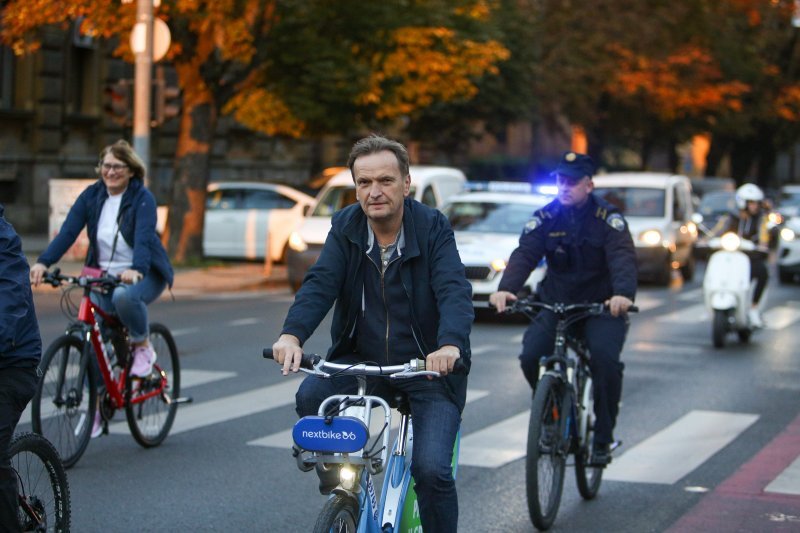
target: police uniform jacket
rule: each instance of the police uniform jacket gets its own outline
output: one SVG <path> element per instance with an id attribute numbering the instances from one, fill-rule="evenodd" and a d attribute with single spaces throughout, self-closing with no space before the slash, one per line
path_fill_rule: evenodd
<path id="1" fill-rule="evenodd" d="M 547 272 L 537 291 L 541 300 L 547 303 L 568 303 L 601 302 L 617 294 L 634 300 L 637 286 L 637 271 L 635 249 L 626 222 L 616 207 L 591 194 L 585 205 L 579 208 L 562 206 L 557 199 L 536 212 L 523 230 L 518 247 L 512 254 L 499 286 L 499 290 L 515 293 L 522 288 L 530 273 L 544 256 L 547 262 Z"/>
<path id="2" fill-rule="evenodd" d="M 172 287 L 174 274 L 166 252 L 156 231 L 156 202 L 153 196 L 140 179 L 131 179 L 121 201 L 118 218 L 119 234 L 133 250 L 133 261 L 132 268 L 146 276 L 153 267 Z M 98 224 L 103 204 L 108 197 L 107 189 L 102 180 L 98 180 L 79 195 L 69 212 L 58 234 L 37 261 L 48 267 L 59 260 L 75 241 L 83 227 L 86 227 L 90 245 L 87 253 L 86 262 L 88 266 L 98 267 L 97 246 L 97 238 Z"/>
<path id="3" fill-rule="evenodd" d="M 399 263 L 399 274 L 405 296 L 399 303 L 410 306 L 410 324 L 421 358 L 445 345 L 457 346 L 468 369 L 470 362 L 469 334 L 474 317 L 470 285 L 466 278 L 455 244 L 454 236 L 446 217 L 440 212 L 407 197 L 404 201 L 403 222 L 404 245 Z M 368 219 L 358 203 L 338 211 L 332 218 L 332 226 L 317 262 L 308 271 L 284 322 L 282 333 L 296 336 L 302 344 L 310 337 L 335 302 L 331 331 L 332 344 L 327 357 L 331 362 L 355 354 L 358 345 L 357 326 L 360 313 L 382 311 L 361 309 L 364 292 L 365 268 L 370 266 L 365 260 L 368 247 Z M 465 402 L 467 379 L 465 375 L 450 374 L 444 379 L 455 403 L 462 410 Z"/>
<path id="4" fill-rule="evenodd" d="M 3 216 L 4 208 L 0 204 L 0 368 L 15 367 L 31 367 L 37 365 L 41 356 L 42 344 L 32 294 L 28 261 L 22 251 L 21 240 L 13 228 Z"/>

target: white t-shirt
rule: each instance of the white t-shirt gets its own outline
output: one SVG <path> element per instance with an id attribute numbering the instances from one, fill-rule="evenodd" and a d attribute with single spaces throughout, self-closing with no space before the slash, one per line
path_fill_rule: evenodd
<path id="1" fill-rule="evenodd" d="M 133 250 L 126 242 L 120 233 L 117 237 L 119 229 L 117 219 L 124 190 L 122 194 L 110 195 L 103 205 L 98 224 L 97 238 L 99 266 L 112 275 L 119 275 L 124 271 L 131 268 L 133 259 Z M 113 243 L 116 235 L 116 244 Z"/>

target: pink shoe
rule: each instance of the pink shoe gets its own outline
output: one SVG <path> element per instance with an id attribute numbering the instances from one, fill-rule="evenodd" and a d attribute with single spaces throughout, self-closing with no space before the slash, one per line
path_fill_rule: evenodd
<path id="1" fill-rule="evenodd" d="M 153 364 L 156 360 L 156 354 L 150 346 L 139 346 L 134 349 L 133 357 L 134 357 L 130 372 L 131 376 L 146 377 L 151 373 Z"/>
<path id="2" fill-rule="evenodd" d="M 95 414 L 92 428 L 91 437 L 93 439 L 101 436 L 103 432 L 103 428 L 102 419 L 99 409 L 98 409 Z"/>

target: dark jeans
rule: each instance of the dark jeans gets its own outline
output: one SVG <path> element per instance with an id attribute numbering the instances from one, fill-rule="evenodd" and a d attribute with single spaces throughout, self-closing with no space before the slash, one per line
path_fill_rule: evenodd
<path id="1" fill-rule="evenodd" d="M 627 317 L 612 317 L 608 314 L 589 318 L 583 323 L 583 336 L 591 354 L 590 365 L 594 389 L 594 409 L 596 418 L 595 431 L 595 444 L 610 444 L 614 441 L 613 434 L 621 398 L 624 364 L 619 360 L 629 325 Z M 552 312 L 543 309 L 536 316 L 524 334 L 522 352 L 519 357 L 524 375 L 534 390 L 538 377 L 539 359 L 543 356 L 552 354 L 554 350 L 556 318 Z"/>
<path id="2" fill-rule="evenodd" d="M 460 414 L 456 405 L 450 398 L 443 381 L 439 379 L 418 378 L 398 380 L 388 383 L 388 379 L 368 378 L 367 394 L 381 397 L 391 403 L 398 390 L 407 393 L 413 419 L 413 443 L 411 472 L 414 479 L 423 530 L 440 533 L 456 532 L 458 519 L 458 500 L 451 466 L 453 447 L 460 423 Z M 355 394 L 357 390 L 356 378 L 351 376 L 329 379 L 322 379 L 309 376 L 301 384 L 296 395 L 298 416 L 316 415 L 321 401 L 334 394 Z"/>
<path id="3" fill-rule="evenodd" d="M 761 255 L 750 255 L 751 276 L 751 280 L 756 279 L 756 284 L 755 289 L 753 294 L 752 303 L 757 304 L 759 303 L 767 284 L 769 275 L 766 263 L 767 263 L 767 258 Z"/>
<path id="4" fill-rule="evenodd" d="M 35 394 L 38 381 L 36 366 L 23 368 L 11 367 L 9 368 L 0 368 L 0 531 L 14 532 L 19 531 L 17 513 L 17 482 L 16 475 L 11 467 L 10 458 L 8 454 L 8 448 L 18 421 L 27 404 Z"/>

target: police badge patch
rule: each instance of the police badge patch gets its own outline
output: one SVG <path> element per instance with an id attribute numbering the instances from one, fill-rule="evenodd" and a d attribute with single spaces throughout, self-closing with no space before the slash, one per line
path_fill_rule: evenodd
<path id="1" fill-rule="evenodd" d="M 625 228 L 625 222 L 622 216 L 618 213 L 614 213 L 606 218 L 606 222 L 614 229 L 618 231 L 623 231 Z"/>
<path id="2" fill-rule="evenodd" d="M 526 224 L 524 228 L 524 233 L 528 233 L 534 230 L 541 225 L 542 221 L 538 216 L 532 216 L 530 220 Z"/>

